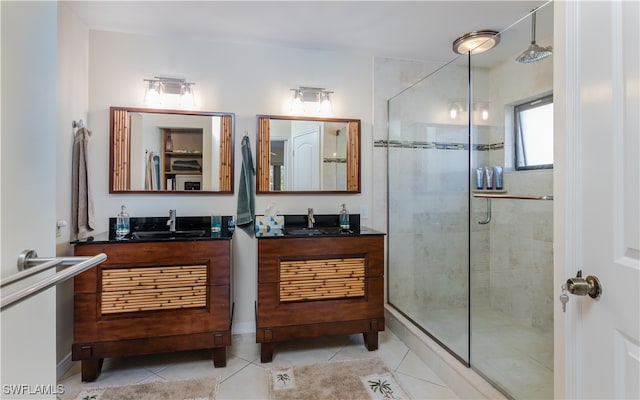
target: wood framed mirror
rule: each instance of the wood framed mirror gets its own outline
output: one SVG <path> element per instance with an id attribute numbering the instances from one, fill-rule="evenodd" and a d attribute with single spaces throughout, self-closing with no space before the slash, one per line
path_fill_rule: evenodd
<path id="1" fill-rule="evenodd" d="M 233 193 L 233 170 L 234 114 L 230 113 L 134 108 L 110 107 L 110 158 L 109 193 L 200 194 L 226 194 Z"/>
<path id="2" fill-rule="evenodd" d="M 357 119 L 324 118 L 258 115 L 258 132 L 256 170 L 256 194 L 282 194 L 311 193 L 320 194 L 343 193 L 361 193 L 360 163 L 361 121 Z"/>

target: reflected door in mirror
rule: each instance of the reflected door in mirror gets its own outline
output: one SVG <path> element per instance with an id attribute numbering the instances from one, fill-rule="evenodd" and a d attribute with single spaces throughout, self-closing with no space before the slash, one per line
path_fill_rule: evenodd
<path id="1" fill-rule="evenodd" d="M 257 181 L 257 193 L 324 192 L 359 192 L 359 166 L 360 120 L 353 120 L 289 117 L 261 116 L 259 120 Z"/>

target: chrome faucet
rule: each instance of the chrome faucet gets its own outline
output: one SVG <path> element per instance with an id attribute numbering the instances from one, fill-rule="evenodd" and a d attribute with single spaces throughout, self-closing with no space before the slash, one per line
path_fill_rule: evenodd
<path id="1" fill-rule="evenodd" d="M 169 225 L 169 231 L 172 232 L 176 232 L 176 210 L 174 209 L 170 210 L 169 211 L 169 218 L 166 224 L 168 227 Z"/>
<path id="2" fill-rule="evenodd" d="M 307 228 L 312 229 L 314 226 L 315 221 L 313 208 L 308 208 L 307 223 Z"/>

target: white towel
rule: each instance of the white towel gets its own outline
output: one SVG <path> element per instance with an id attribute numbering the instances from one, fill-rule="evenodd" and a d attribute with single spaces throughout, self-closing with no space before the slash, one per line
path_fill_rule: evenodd
<path id="1" fill-rule="evenodd" d="M 90 184 L 90 177 L 89 164 L 87 158 L 88 154 L 88 146 L 91 135 L 91 131 L 84 127 L 76 130 L 73 148 L 72 163 L 72 227 L 73 233 L 77 239 L 84 239 L 95 229 L 94 218 L 94 208 Z"/>

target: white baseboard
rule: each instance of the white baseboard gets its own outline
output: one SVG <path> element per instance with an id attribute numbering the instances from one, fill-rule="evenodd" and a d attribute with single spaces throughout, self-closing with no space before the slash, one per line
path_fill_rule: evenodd
<path id="1" fill-rule="evenodd" d="M 243 322 L 241 323 L 233 323 L 232 328 L 232 335 L 236 334 L 240 334 L 255 333 L 256 329 L 255 322 Z"/>
<path id="2" fill-rule="evenodd" d="M 56 369 L 56 376 L 58 381 L 67 373 L 72 366 L 73 364 L 71 352 L 70 352 L 57 364 Z"/>

